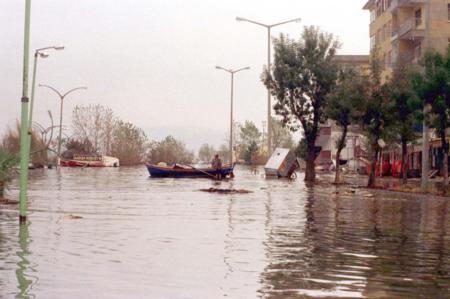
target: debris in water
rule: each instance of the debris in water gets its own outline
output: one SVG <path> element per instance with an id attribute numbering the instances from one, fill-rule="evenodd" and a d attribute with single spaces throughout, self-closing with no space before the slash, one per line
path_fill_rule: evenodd
<path id="1" fill-rule="evenodd" d="M 5 199 L 7 198 L 1 198 L 0 196 L 0 204 L 6 204 L 4 205 L 8 204 L 12 205 L 17 204 L 20 202 L 16 200 Z"/>
<path id="2" fill-rule="evenodd" d="M 69 214 L 71 215 L 66 215 L 65 214 L 64 219 L 82 219 L 83 217 L 75 215 Z"/>
<path id="3" fill-rule="evenodd" d="M 200 189 L 199 191 L 212 193 L 229 194 L 241 194 L 252 193 L 252 191 L 241 189 L 231 189 L 215 188 L 211 188 L 213 187 L 206 189 Z"/>

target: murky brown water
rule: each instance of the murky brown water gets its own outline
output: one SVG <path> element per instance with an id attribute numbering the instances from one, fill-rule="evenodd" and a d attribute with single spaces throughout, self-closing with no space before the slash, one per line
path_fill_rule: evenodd
<path id="1" fill-rule="evenodd" d="M 450 298 L 450 201 L 437 198 L 408 199 L 404 196 L 381 193 L 372 196 L 368 191 L 358 190 L 354 194 L 341 190 L 337 195 L 334 186 L 307 188 L 302 181 L 266 180 L 244 168 L 238 168 L 234 181 L 216 183 L 206 179 L 150 179 L 144 167 L 122 168 L 72 169 L 34 171 L 30 182 L 29 225 L 19 227 L 17 210 L 7 206 L 0 207 L 0 298 L 253 298 L 257 297 L 272 298 Z M 203 193 L 197 189 L 219 186 L 253 190 L 250 194 L 226 195 Z M 15 181 L 9 197 L 16 198 L 18 193 Z M 83 217 L 69 220 L 69 214 Z"/>

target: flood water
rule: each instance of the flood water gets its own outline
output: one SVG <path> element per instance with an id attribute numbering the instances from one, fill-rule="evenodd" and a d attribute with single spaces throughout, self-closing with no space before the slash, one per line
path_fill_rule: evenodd
<path id="1" fill-rule="evenodd" d="M 10 206 L 0 206 L 0 298 L 268 298 L 450 298 L 450 201 L 445 199 L 430 197 L 414 198 L 386 192 L 374 193 L 361 189 L 349 192 L 347 187 L 337 190 L 335 186 L 305 187 L 302 175 L 296 180 L 267 180 L 262 177 L 262 168 L 256 174 L 244 167 L 237 168 L 235 180 L 217 183 L 207 179 L 150 179 L 145 167 L 90 169 L 33 170 L 30 179 L 29 225 L 19 226 L 17 208 Z M 209 187 L 247 189 L 253 193 L 229 195 L 206 193 L 197 190 Z M 17 181 L 12 185 L 8 198 L 18 198 Z"/>

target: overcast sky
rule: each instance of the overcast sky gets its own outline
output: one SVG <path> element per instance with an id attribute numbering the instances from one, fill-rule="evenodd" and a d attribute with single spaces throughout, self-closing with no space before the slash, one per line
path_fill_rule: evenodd
<path id="1" fill-rule="evenodd" d="M 300 17 L 303 22 L 287 24 L 273 29 L 273 37 L 282 32 L 298 38 L 304 25 L 318 25 L 324 30 L 335 34 L 343 44 L 339 54 L 367 54 L 369 50 L 368 24 L 369 20 L 368 12 L 361 9 L 366 0 L 316 0 L 312 1 L 300 0 L 134 0 L 32 0 L 31 35 L 31 56 L 35 49 L 56 44 L 65 44 L 65 51 L 54 52 L 46 59 L 39 60 L 37 83 L 49 84 L 63 91 L 82 85 L 88 86 L 88 90 L 71 94 L 65 102 L 64 122 L 69 128 L 72 109 L 77 104 L 102 104 L 111 108 L 121 118 L 145 129 L 152 140 L 172 132 L 192 147 L 204 142 L 217 143 L 222 141 L 229 127 L 230 77 L 226 72 L 215 70 L 215 65 L 231 68 L 250 66 L 251 70 L 237 73 L 235 83 L 235 121 L 253 120 L 259 127 L 267 115 L 266 90 L 260 80 L 261 69 L 267 60 L 267 30 L 249 23 L 234 20 L 238 16 L 269 24 Z M 0 102 L 0 134 L 20 117 L 20 105 L 22 73 L 24 0 L 0 0 Z M 44 125 L 50 123 L 44 112 L 50 109 L 59 120 L 59 102 L 53 93 L 43 88 L 38 88 L 36 94 L 35 119 Z"/>

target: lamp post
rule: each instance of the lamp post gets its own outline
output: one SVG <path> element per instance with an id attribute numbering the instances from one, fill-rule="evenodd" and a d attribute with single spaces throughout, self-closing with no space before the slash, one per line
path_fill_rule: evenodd
<path id="1" fill-rule="evenodd" d="M 51 46 L 38 49 L 35 50 L 34 59 L 33 72 L 32 85 L 30 103 L 29 115 L 28 126 L 29 124 L 28 133 L 28 137 L 27 142 L 28 152 L 30 155 L 31 149 L 31 137 L 32 133 L 33 115 L 34 100 L 35 92 L 35 86 L 37 67 L 37 62 L 39 57 L 42 58 L 46 58 L 50 55 L 44 50 L 63 50 L 65 46 L 61 45 L 57 45 L 55 46 Z M 28 162 L 29 164 L 30 157 L 28 158 Z"/>
<path id="2" fill-rule="evenodd" d="M 46 58 L 50 55 L 46 52 L 43 51 L 48 50 L 49 50 L 53 49 L 58 51 L 63 50 L 65 49 L 64 45 L 57 45 L 55 46 L 51 46 L 38 49 L 35 50 L 34 59 L 33 75 L 32 82 L 32 86 L 30 102 L 29 123 L 30 127 L 31 127 L 33 115 L 34 98 L 35 92 L 35 86 L 37 67 L 37 62 L 39 57 L 42 58 Z"/>
<path id="3" fill-rule="evenodd" d="M 250 67 L 246 67 L 235 70 L 229 69 L 224 68 L 220 66 L 216 66 L 216 69 L 219 69 L 227 72 L 231 74 L 231 98 L 230 119 L 230 130 L 229 151 L 229 160 L 231 165 L 233 162 L 233 90 L 234 78 L 234 74 L 240 71 L 246 70 L 250 69 Z"/>
<path id="4" fill-rule="evenodd" d="M 297 18 L 277 23 L 273 24 L 266 24 L 254 21 L 244 18 L 240 17 L 236 17 L 236 21 L 242 21 L 251 23 L 267 28 L 268 45 L 267 43 L 268 57 L 267 67 L 270 72 L 271 60 L 271 28 L 292 22 L 299 22 L 302 20 L 299 18 Z M 270 155 L 272 150 L 272 144 L 271 131 L 272 127 L 271 112 L 271 104 L 270 87 L 267 87 L 267 100 L 268 104 L 267 129 L 267 137 L 268 155 Z"/>
<path id="5" fill-rule="evenodd" d="M 44 87 L 48 88 L 52 90 L 59 96 L 60 100 L 60 117 L 59 132 L 58 151 L 58 160 L 59 160 L 61 156 L 61 152 L 62 132 L 62 126 L 63 110 L 63 106 L 64 98 L 69 94 L 77 90 L 83 89 L 87 89 L 87 87 L 83 86 L 74 88 L 70 90 L 63 94 L 53 87 L 49 85 L 41 84 L 39 84 L 40 87 Z"/>
<path id="6" fill-rule="evenodd" d="M 29 58 L 30 23 L 31 0 L 25 0 L 25 16 L 24 33 L 23 68 L 22 86 L 21 109 L 21 118 L 20 141 L 20 180 L 19 207 L 19 222 L 22 224 L 26 223 L 26 213 L 28 174 L 28 165 L 29 155 L 27 143 L 28 137 L 28 128 L 29 126 L 28 121 L 29 115 L 28 80 Z"/>

